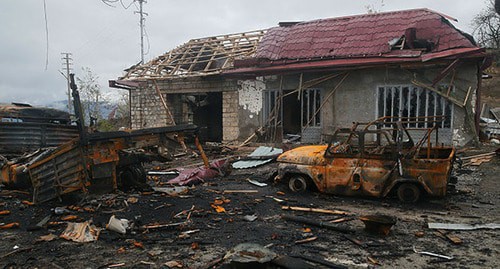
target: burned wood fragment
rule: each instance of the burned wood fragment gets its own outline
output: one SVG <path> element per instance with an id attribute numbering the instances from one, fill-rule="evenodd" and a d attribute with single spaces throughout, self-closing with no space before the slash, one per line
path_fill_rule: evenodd
<path id="1" fill-rule="evenodd" d="M 292 257 L 299 258 L 308 261 L 326 266 L 330 268 L 337 269 L 347 269 L 348 267 L 330 262 L 322 258 L 318 257 L 301 255 L 302 254 L 297 254 L 299 255 L 292 255 Z"/>
<path id="2" fill-rule="evenodd" d="M 287 215 L 283 215 L 282 218 L 288 221 L 292 221 L 296 222 L 310 225 L 328 229 L 331 230 L 343 233 L 353 234 L 356 231 L 336 225 L 328 222 L 312 220 L 307 218 L 293 216 Z"/>

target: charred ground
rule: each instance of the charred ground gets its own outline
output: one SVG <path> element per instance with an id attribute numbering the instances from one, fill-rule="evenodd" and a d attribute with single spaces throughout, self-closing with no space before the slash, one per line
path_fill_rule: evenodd
<path id="1" fill-rule="evenodd" d="M 456 245 L 436 235 L 434 231 L 427 228 L 427 222 L 474 223 L 499 222 L 497 177 L 500 172 L 500 160 L 496 157 L 491 161 L 475 167 L 458 170 L 457 190 L 443 199 L 422 201 L 414 205 L 401 204 L 395 199 L 371 199 L 351 197 L 341 197 L 316 193 L 295 194 L 287 190 L 284 185 L 275 185 L 269 180 L 275 168 L 274 164 L 243 170 L 234 170 L 230 175 L 194 186 L 186 193 L 174 197 L 158 192 L 132 192 L 70 197 L 62 201 L 56 201 L 34 206 L 27 204 L 23 200 L 30 200 L 30 195 L 3 189 L 0 195 L 1 210 L 10 210 L 12 214 L 0 216 L 2 223 L 19 222 L 20 228 L 1 230 L 0 266 L 7 268 L 103 268 L 115 266 L 119 268 L 168 268 L 164 263 L 175 260 L 185 268 L 208 268 L 226 254 L 228 250 L 241 243 L 256 243 L 267 247 L 278 254 L 323 259 L 349 268 L 368 267 L 399 268 L 498 268 L 498 230 L 482 230 L 450 232 L 462 240 L 462 244 Z M 58 238 L 49 242 L 39 240 L 40 236 L 51 234 L 59 236 L 66 227 L 65 223 L 34 229 L 43 218 L 50 216 L 50 222 L 57 222 L 67 215 L 77 215 L 76 222 L 90 220 L 99 228 L 105 228 L 111 215 L 132 221 L 135 226 L 124 235 L 103 229 L 97 241 L 89 243 L 77 243 Z M 397 222 L 387 237 L 370 235 L 365 230 L 358 216 L 379 213 L 397 217 Z M 349 235 L 325 229 L 283 220 L 282 215 L 291 215 L 326 221 L 342 218 L 351 219 L 338 224 L 342 227 L 354 230 L 355 234 Z M 347 216 L 297 212 L 281 209 L 285 205 L 349 211 Z M 151 165 L 148 170 L 166 169 L 200 161 L 193 159 L 182 159 L 172 163 Z M 413 249 L 452 256 L 451 261 L 416 254 Z M 175 223 L 186 222 L 182 225 L 167 228 L 139 229 L 142 225 Z M 70 211 L 64 215 L 54 214 L 53 208 L 66 206 Z M 160 185 L 167 181 L 167 176 L 151 177 L 151 182 Z M 249 183 L 248 178 L 268 183 L 267 187 L 258 187 Z M 318 237 L 309 243 L 297 244 L 297 240 Z M 251 190 L 255 192 L 227 193 L 228 190 Z M 224 208 L 225 212 L 217 213 L 214 204 Z M 250 214 L 258 217 L 253 221 L 244 220 Z M 467 154 L 480 153 L 469 150 Z M 324 265 L 313 264 L 320 269 Z"/>

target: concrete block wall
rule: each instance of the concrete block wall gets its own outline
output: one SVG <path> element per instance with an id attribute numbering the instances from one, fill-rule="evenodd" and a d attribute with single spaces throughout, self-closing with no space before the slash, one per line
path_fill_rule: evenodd
<path id="1" fill-rule="evenodd" d="M 166 126 L 168 125 L 166 111 L 163 106 L 160 98 L 156 92 L 151 88 L 145 88 L 138 90 L 133 90 L 130 92 L 131 96 L 131 128 L 134 129 L 148 128 Z M 164 95 L 165 100 L 167 95 Z"/>
<path id="2" fill-rule="evenodd" d="M 238 105 L 238 91 L 228 91 L 222 93 L 222 112 L 223 137 L 223 141 L 233 141 L 238 139 L 239 135 L 239 128 Z"/>
<path id="3" fill-rule="evenodd" d="M 236 140 L 240 137 L 239 126 L 239 118 L 238 89 L 241 88 L 236 80 L 231 80 L 218 78 L 191 78 L 172 80 L 157 81 L 156 84 L 152 82 L 148 82 L 142 89 L 131 91 L 131 127 L 134 129 L 165 126 L 169 124 L 167 115 L 161 100 L 158 95 L 155 89 L 157 85 L 172 113 L 180 123 L 190 123 L 186 104 L 182 103 L 180 95 L 186 94 L 210 92 L 222 92 L 222 109 L 223 141 L 230 141 Z"/>
<path id="4" fill-rule="evenodd" d="M 421 81 L 430 85 L 432 80 L 441 72 L 444 67 L 422 68 L 413 71 L 414 73 L 397 68 L 383 68 L 376 68 L 350 71 L 348 76 L 337 89 L 334 94 L 330 95 L 341 79 L 342 75 L 332 80 L 323 83 L 313 88 L 322 88 L 322 93 L 325 103 L 321 111 L 322 123 L 322 134 L 331 134 L 337 127 L 350 127 L 353 122 L 367 122 L 377 118 L 377 87 L 388 85 L 412 85 L 412 79 L 417 78 Z M 441 129 L 439 133 L 441 142 L 462 146 L 471 142 L 476 138 L 472 123 L 464 108 L 454 105 L 453 114 L 452 130 Z M 464 97 L 469 86 L 474 93 L 477 86 L 476 65 L 472 63 L 464 64 L 457 69 L 454 82 L 456 88 L 455 95 Z M 278 76 L 265 78 L 267 89 L 278 89 L 281 82 L 284 90 L 295 90 L 299 84 L 299 74 L 284 76 L 282 82 Z M 326 74 L 310 73 L 304 75 L 304 82 Z M 466 105 L 468 111 L 472 111 L 473 105 L 473 98 L 469 98 L 469 102 Z M 440 82 L 445 84 L 450 82 L 450 75 Z"/>

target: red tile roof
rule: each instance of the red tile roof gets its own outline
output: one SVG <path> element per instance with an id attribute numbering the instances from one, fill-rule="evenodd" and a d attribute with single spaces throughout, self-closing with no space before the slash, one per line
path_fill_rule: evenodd
<path id="1" fill-rule="evenodd" d="M 262 39 L 258 47 L 255 58 L 274 60 L 283 60 L 287 59 L 298 60 L 313 60 L 329 58 L 373 57 L 382 56 L 391 52 L 391 48 L 388 42 L 396 38 L 402 37 L 408 28 L 416 28 L 416 38 L 430 41 L 435 44 L 431 52 L 437 52 L 455 48 L 472 48 L 477 47 L 462 33 L 451 25 L 444 15 L 427 9 L 413 9 L 400 11 L 352 16 L 317 20 L 299 23 L 292 26 L 271 28 Z"/>

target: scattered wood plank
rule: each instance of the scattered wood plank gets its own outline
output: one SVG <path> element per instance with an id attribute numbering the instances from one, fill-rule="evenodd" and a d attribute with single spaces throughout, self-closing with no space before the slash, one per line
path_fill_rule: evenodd
<path id="1" fill-rule="evenodd" d="M 180 226 L 188 224 L 188 221 L 184 221 L 184 222 L 173 223 L 165 224 L 156 224 L 146 225 L 139 227 L 142 229 L 154 229 L 167 228 Z"/>
<path id="2" fill-rule="evenodd" d="M 349 267 L 342 265 L 336 264 L 328 261 L 320 257 L 314 257 L 310 255 L 306 256 L 304 255 L 298 254 L 296 255 L 291 255 L 291 257 L 299 258 L 310 262 L 323 265 L 333 269 L 346 269 Z"/>
<path id="3" fill-rule="evenodd" d="M 314 241 L 318 239 L 318 237 L 314 236 L 315 237 L 311 237 L 295 241 L 295 244 L 299 244 L 308 243 Z"/>
<path id="4" fill-rule="evenodd" d="M 287 206 L 282 206 L 282 209 L 285 210 L 299 211 L 306 212 L 322 213 L 326 214 L 345 215 L 349 214 L 349 212 L 337 210 L 333 210 L 314 208 L 299 207 Z"/>
<path id="5" fill-rule="evenodd" d="M 457 245 L 462 244 L 462 240 L 458 237 L 459 236 L 453 235 L 444 230 L 439 229 L 435 231 L 434 234 L 439 237 L 446 241 L 448 241 L 452 243 Z"/>
<path id="6" fill-rule="evenodd" d="M 350 234 L 354 233 L 354 231 L 350 229 L 333 224 L 328 222 L 318 221 L 307 218 L 293 216 L 287 215 L 283 215 L 282 218 L 288 221 L 292 221 L 296 222 L 310 225 L 323 228 L 343 233 L 350 233 Z"/>
<path id="7" fill-rule="evenodd" d="M 7 257 L 14 254 L 26 251 L 28 251 L 32 250 L 32 247 L 27 247 L 29 248 L 20 248 L 12 251 L 5 254 L 0 257 L 0 260 L 2 260 Z"/>
<path id="8" fill-rule="evenodd" d="M 367 258 L 369 262 L 373 264 L 374 265 L 381 265 L 380 262 L 379 262 L 374 258 L 370 256 L 367 257 Z"/>
<path id="9" fill-rule="evenodd" d="M 260 191 L 256 190 L 224 190 L 223 193 L 224 194 L 240 193 L 244 193 L 248 194 L 253 193 L 257 193 Z"/>
<path id="10" fill-rule="evenodd" d="M 487 152 L 489 153 L 485 153 L 474 155 L 463 157 L 460 159 L 465 160 L 466 160 L 478 158 L 483 157 L 493 156 L 497 153 L 493 152 Z"/>
<path id="11" fill-rule="evenodd" d="M 343 235 L 344 238 L 353 243 L 361 247 L 366 247 L 366 244 L 363 242 L 355 238 L 351 237 L 347 235 Z"/>
<path id="12" fill-rule="evenodd" d="M 343 218 L 339 218 L 332 220 L 328 221 L 331 223 L 339 223 L 348 221 L 352 220 L 352 218 L 348 218 L 342 217 Z"/>
<path id="13" fill-rule="evenodd" d="M 449 234 L 445 234 L 446 238 L 454 244 L 458 245 L 462 244 L 462 240 L 458 236 Z"/>

